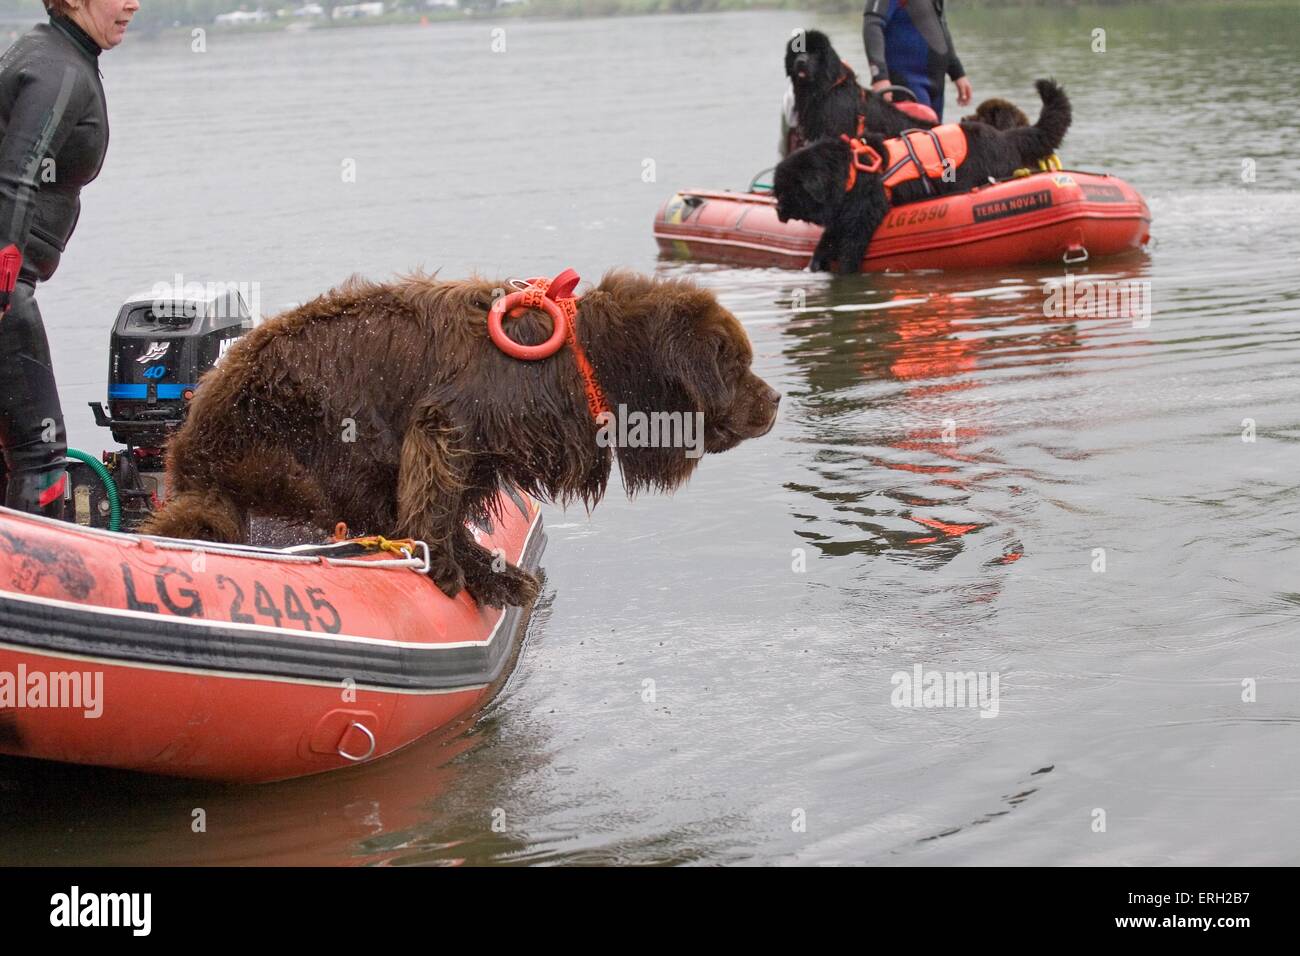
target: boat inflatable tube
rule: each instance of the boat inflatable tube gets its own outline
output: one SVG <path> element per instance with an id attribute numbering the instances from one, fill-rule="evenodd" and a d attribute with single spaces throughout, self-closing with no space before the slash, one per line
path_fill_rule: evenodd
<path id="1" fill-rule="evenodd" d="M 525 616 L 521 608 L 480 608 L 465 592 L 450 600 L 421 569 L 428 556 L 379 553 L 348 558 L 140 536 L 93 529 L 0 508 L 0 753 L 218 781 L 264 782 L 301 776 L 375 760 L 473 713 L 494 693 L 516 656 Z M 511 488 L 501 493 L 493 522 L 469 528 L 479 543 L 525 569 L 536 569 L 544 543 L 538 504 Z"/>
<path id="2" fill-rule="evenodd" d="M 969 193 L 946 196 L 894 207 L 875 235 L 862 264 L 861 272 L 918 270 L 992 269 L 1038 263 L 1074 263 L 1138 251 L 1149 241 L 1151 214 L 1143 197 L 1125 181 L 1113 176 L 1073 171 L 1042 172 L 981 187 Z M 773 197 L 769 193 L 686 190 L 674 194 L 657 212 L 652 232 L 664 256 L 743 265 L 800 269 L 807 267 L 823 229 L 802 221 L 779 222 Z"/>

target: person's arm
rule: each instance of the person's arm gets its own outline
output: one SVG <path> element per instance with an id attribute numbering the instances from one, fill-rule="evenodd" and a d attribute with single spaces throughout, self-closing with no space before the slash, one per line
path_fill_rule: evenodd
<path id="1" fill-rule="evenodd" d="M 788 81 L 786 90 L 783 96 L 781 115 L 781 131 L 778 152 L 783 159 L 789 152 L 791 130 L 796 128 L 798 122 L 794 104 L 794 93 L 792 83 Z"/>
<path id="2" fill-rule="evenodd" d="M 863 18 L 863 38 L 870 76 L 870 85 L 874 87 L 888 85 L 889 79 L 884 30 L 890 14 L 890 0 L 866 0 Z"/>
<path id="3" fill-rule="evenodd" d="M 0 145 L 0 315 L 7 307 L 30 235 L 40 183 L 58 175 L 58 168 L 48 169 L 43 161 L 59 151 L 75 125 L 75 101 L 77 97 L 78 73 L 73 66 L 40 74 L 24 68 L 17 78 L 18 89 Z"/>

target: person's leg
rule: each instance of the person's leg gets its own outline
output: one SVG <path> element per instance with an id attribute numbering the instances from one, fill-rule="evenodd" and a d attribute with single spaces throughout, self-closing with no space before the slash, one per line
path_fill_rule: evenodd
<path id="1" fill-rule="evenodd" d="M 891 15 L 885 33 L 887 55 L 891 83 L 911 89 L 918 103 L 933 107 L 933 85 L 931 79 L 932 51 L 926 38 L 913 21 L 910 7 L 904 5 L 895 10 L 891 6 Z"/>
<path id="2" fill-rule="evenodd" d="M 62 518 L 64 509 L 66 440 L 60 402 L 53 373 L 46 334 L 31 283 L 21 280 L 14 290 L 10 309 L 0 320 L 0 441 L 8 474 L 3 503 L 10 508 Z"/>
<path id="3" fill-rule="evenodd" d="M 928 69 L 927 84 L 929 88 L 930 102 L 929 104 L 942 123 L 947 76 L 948 56 L 937 54 L 932 48 L 928 55 Z"/>
<path id="4" fill-rule="evenodd" d="M 927 103 L 934 111 L 938 119 L 942 124 L 943 118 L 945 95 L 945 87 L 944 80 L 941 76 L 934 84 L 934 88 L 937 92 L 927 90 Z"/>
<path id="5" fill-rule="evenodd" d="M 940 109 L 934 106 L 929 76 L 922 72 L 895 71 L 891 70 L 890 79 L 892 84 L 905 87 L 913 92 L 918 103 L 934 108 L 936 113 L 940 113 Z"/>

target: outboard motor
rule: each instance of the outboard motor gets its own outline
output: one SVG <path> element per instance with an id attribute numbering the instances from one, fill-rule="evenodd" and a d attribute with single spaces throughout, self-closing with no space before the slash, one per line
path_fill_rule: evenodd
<path id="1" fill-rule="evenodd" d="M 222 284 L 202 286 L 191 282 L 182 288 L 162 287 L 124 301 L 111 332 L 108 383 L 108 412 L 99 401 L 90 403 L 97 424 L 110 429 L 114 439 L 126 447 L 102 454 L 103 467 L 115 488 L 116 500 L 93 462 L 73 459 L 68 462 L 70 494 L 66 519 L 84 525 L 135 530 L 164 498 L 163 450 L 167 437 L 184 422 L 200 376 L 217 364 L 233 342 L 253 327 L 254 319 L 239 289 Z"/>

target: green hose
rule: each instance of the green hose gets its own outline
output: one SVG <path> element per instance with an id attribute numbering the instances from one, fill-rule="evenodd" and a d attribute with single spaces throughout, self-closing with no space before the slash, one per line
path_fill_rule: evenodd
<path id="1" fill-rule="evenodd" d="M 95 457 L 89 454 L 76 449 L 68 448 L 66 452 L 67 457 L 80 461 L 88 465 L 102 481 L 105 487 L 110 506 L 110 519 L 109 530 L 114 531 L 120 530 L 121 522 L 121 507 L 117 484 L 102 462 Z"/>

